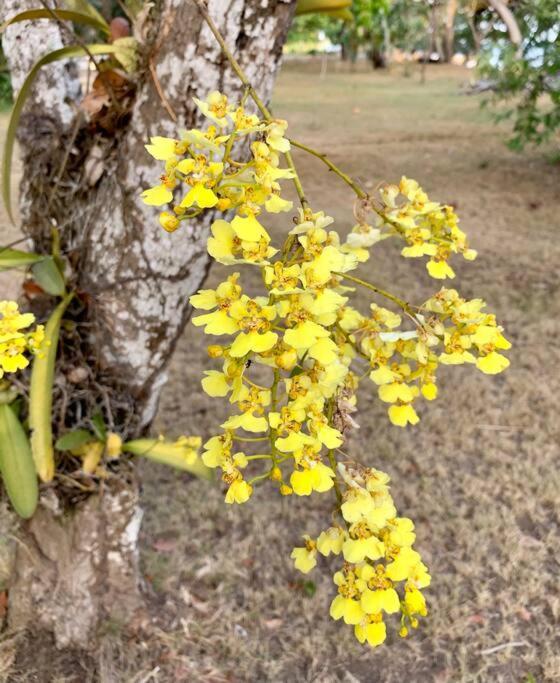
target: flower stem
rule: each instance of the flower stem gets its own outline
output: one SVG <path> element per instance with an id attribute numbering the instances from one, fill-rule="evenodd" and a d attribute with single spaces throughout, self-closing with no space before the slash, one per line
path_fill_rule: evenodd
<path id="1" fill-rule="evenodd" d="M 335 273 L 344 279 L 348 280 L 368 289 L 386 298 L 401 307 L 406 312 L 416 321 L 416 316 L 414 308 L 409 303 L 385 290 L 382 289 L 366 281 L 346 273 Z"/>
<path id="2" fill-rule="evenodd" d="M 358 197 L 362 199 L 367 198 L 367 194 L 349 175 L 345 173 L 332 162 L 327 155 L 316 150 L 300 142 L 290 138 L 290 142 L 292 146 L 298 148 L 319 159 L 328 166 L 328 168 L 341 178 L 346 184 L 350 186 Z"/>
<path id="3" fill-rule="evenodd" d="M 208 12 L 204 0 L 194 0 L 205 22 L 214 36 L 227 60 L 250 96 L 266 121 L 271 122 L 273 118 L 272 114 L 266 106 L 254 88 L 240 65 L 228 47 L 223 36 Z M 296 169 L 290 152 L 285 153 L 286 160 L 290 169 L 294 173 L 293 182 L 301 204 L 304 209 L 309 207 Z"/>
<path id="4" fill-rule="evenodd" d="M 342 500 L 342 495 L 338 479 L 338 472 L 337 461 L 334 449 L 330 449 L 327 454 L 331 467 L 335 474 L 335 477 L 333 481 L 338 507 L 340 507 Z M 332 426 L 332 421 L 334 410 L 335 397 L 334 397 L 329 400 L 327 407 L 327 412 L 328 424 Z"/>
<path id="5" fill-rule="evenodd" d="M 268 441 L 268 437 L 240 437 L 234 434 L 233 438 L 235 441 L 246 442 L 259 442 Z"/>

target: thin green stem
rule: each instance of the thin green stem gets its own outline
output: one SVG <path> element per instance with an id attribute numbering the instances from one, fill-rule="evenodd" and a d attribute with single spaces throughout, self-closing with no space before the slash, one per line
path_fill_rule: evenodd
<path id="1" fill-rule="evenodd" d="M 273 118 L 272 114 L 266 106 L 254 88 L 237 60 L 228 47 L 220 31 L 208 13 L 204 0 L 194 0 L 203 18 L 219 45 L 224 55 L 228 60 L 231 66 L 234 71 L 266 121 L 271 122 Z M 285 155 L 288 165 L 294 176 L 293 181 L 301 204 L 304 209 L 309 207 L 296 169 L 291 154 L 287 151 Z"/>
<path id="2" fill-rule="evenodd" d="M 258 481 L 263 480 L 269 478 L 270 474 L 270 470 L 256 476 L 250 480 L 249 479 L 248 485 L 252 485 Z"/>
<path id="3" fill-rule="evenodd" d="M 335 478 L 333 482 L 338 505 L 340 507 L 342 500 L 342 495 L 338 479 L 338 471 L 337 462 L 335 454 L 335 449 L 330 449 L 327 454 L 331 467 L 335 474 Z M 328 424 L 331 425 L 334 411 L 334 404 L 335 400 L 334 397 L 328 400 L 327 411 Z"/>
<path id="4" fill-rule="evenodd" d="M 332 171 L 343 180 L 346 184 L 350 186 L 359 198 L 364 199 L 369 195 L 360 187 L 358 183 L 334 164 L 327 155 L 311 147 L 293 139 L 289 139 L 292 146 L 298 148 L 319 159 Z"/>
<path id="5" fill-rule="evenodd" d="M 269 389 L 254 382 L 245 375 L 243 375 L 243 380 L 253 387 L 259 390 L 263 391 L 267 391 Z"/>
<path id="6" fill-rule="evenodd" d="M 412 317 L 417 324 L 416 313 L 412 306 L 402 299 L 381 288 L 366 281 L 346 273 L 336 273 L 336 275 L 368 289 L 386 298 L 399 306 Z"/>
<path id="7" fill-rule="evenodd" d="M 268 437 L 240 437 L 235 435 L 233 438 L 235 441 L 246 442 L 259 442 L 268 441 Z"/>

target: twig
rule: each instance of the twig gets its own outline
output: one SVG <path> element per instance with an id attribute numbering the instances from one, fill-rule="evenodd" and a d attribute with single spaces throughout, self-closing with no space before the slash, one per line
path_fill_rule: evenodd
<path id="1" fill-rule="evenodd" d="M 76 33 L 73 29 L 68 26 L 65 22 L 58 18 L 53 10 L 45 0 L 39 0 L 42 6 L 47 10 L 54 20 L 65 32 L 69 33 L 76 42 L 85 52 L 94 65 L 104 86 L 110 97 L 113 105 L 117 111 L 121 111 L 122 109 L 113 89 L 105 74 L 101 69 L 96 59 L 89 49 L 87 45 Z"/>
<path id="2" fill-rule="evenodd" d="M 208 13 L 204 0 L 194 0 L 204 20 L 217 41 L 223 53 L 228 60 L 232 68 L 267 122 L 273 121 L 273 117 L 270 111 L 265 105 L 251 83 L 237 60 L 229 49 L 224 38 L 216 25 Z M 301 204 L 304 209 L 309 208 L 309 204 L 306 198 L 290 152 L 286 152 L 285 157 L 289 167 L 294 175 L 293 182 Z"/>
<path id="3" fill-rule="evenodd" d="M 17 245 L 28 240 L 29 238 L 27 235 L 25 236 L 17 239 L 5 245 L 0 246 L 0 254 L 4 251 L 8 250 Z"/>
<path id="4" fill-rule="evenodd" d="M 178 118 L 163 90 L 161 84 L 157 75 L 154 63 L 151 56 L 148 63 L 150 72 L 155 87 L 159 97 L 164 107 L 173 121 L 177 122 Z"/>
<path id="5" fill-rule="evenodd" d="M 328 158 L 326 154 L 320 152 L 300 142 L 290 138 L 290 142 L 292 146 L 298 148 L 319 159 L 328 166 L 328 168 L 341 178 L 346 184 L 350 186 L 359 198 L 366 199 L 368 195 L 351 177 L 340 169 Z"/>
<path id="6" fill-rule="evenodd" d="M 58 170 L 53 182 L 45 211 L 47 217 L 54 198 L 57 186 L 62 177 L 67 165 L 71 150 L 74 144 L 80 128 L 84 115 L 82 110 L 79 110 L 76 116 L 75 122 L 62 159 Z"/>
<path id="7" fill-rule="evenodd" d="M 497 646 L 480 651 L 480 655 L 487 655 L 492 654 L 511 647 L 518 647 L 531 646 L 527 641 L 513 641 L 511 642 L 505 643 Z"/>
<path id="8" fill-rule="evenodd" d="M 387 291 L 380 288 L 366 281 L 346 273 L 335 273 L 336 275 L 345 279 L 351 281 L 364 287 L 388 299 L 399 306 L 414 319 L 414 321 L 418 326 L 419 322 L 416 317 L 415 312 L 413 307 L 405 301 Z"/>

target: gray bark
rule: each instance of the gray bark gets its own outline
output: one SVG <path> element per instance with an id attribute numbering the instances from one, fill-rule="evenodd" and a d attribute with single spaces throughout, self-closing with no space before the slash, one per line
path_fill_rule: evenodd
<path id="1" fill-rule="evenodd" d="M 201 285 L 210 263 L 204 246 L 210 220 L 196 221 L 169 236 L 158 226 L 157 211 L 139 201 L 140 191 L 157 183 L 161 168 L 143 149 L 150 135 L 176 136 L 177 131 L 200 123 L 192 98 L 218 89 L 236 98 L 241 88 L 193 3 L 183 0 L 161 0 L 142 32 L 141 68 L 132 112 L 114 135 L 92 135 L 78 109 L 81 96 L 77 68 L 70 60 L 43 68 L 21 121 L 18 135 L 23 167 L 20 202 L 22 228 L 38 251 L 49 252 L 53 224 L 59 229 L 70 281 L 86 310 L 81 342 L 86 345 L 87 374 L 93 377 L 92 386 L 101 387 L 115 429 L 127 438 L 141 433 L 154 417 L 168 361 L 190 314 L 188 298 Z M 129 472 L 124 466 L 124 475 L 97 493 L 68 511 L 62 510 L 56 498 L 43 499 L 37 515 L 21 530 L 9 608 L 10 624 L 17 628 L 29 625 L 54 631 L 58 646 L 92 647 L 100 621 L 109 617 L 129 621 L 142 604 L 136 554 L 139 513 L 136 482 L 126 481 Z M 269 100 L 295 0 L 210 0 L 209 11 L 263 99 Z M 29 69 L 42 54 L 72 42 L 58 24 L 44 20 L 13 25 L 4 32 L 3 45 L 17 93 Z M 39 6 L 37 0 L 2 0 L 0 22 L 23 10 Z M 173 121 L 161 99 L 149 67 L 149 63 L 178 121 Z M 102 162 L 101 174 L 89 184 L 86 170 L 96 158 Z M 58 422 L 64 425 L 73 397 L 72 391 Z M 72 387 L 59 367 L 57 381 L 61 386 Z M 133 419 L 119 407 L 128 404 Z"/>
<path id="2" fill-rule="evenodd" d="M 70 512 L 62 510 L 56 495 L 43 496 L 40 507 L 32 519 L 24 525 L 19 534 L 13 573 L 10 583 L 9 627 L 16 631 L 25 628 L 52 632 L 59 648 L 71 646 L 86 649 L 95 647 L 99 625 L 109 620 L 127 624 L 136 617 L 139 622 L 145 609 L 141 589 L 138 567 L 138 537 L 142 515 L 138 502 L 138 486 L 113 479 L 99 495 L 90 496 L 85 502 Z"/>
<path id="3" fill-rule="evenodd" d="M 95 324 L 90 340 L 106 382 L 116 381 L 119 388 L 126 386 L 133 396 L 142 427 L 151 423 L 164 378 L 162 373 L 189 315 L 188 296 L 197 289 L 207 273 L 208 259 L 204 244 L 209 221 L 196 221 L 170 236 L 158 227 L 156 211 L 139 201 L 139 191 L 156 183 L 161 170 L 143 149 L 149 135 L 176 135 L 178 129 L 200 123 L 192 98 L 219 89 L 236 97 L 241 89 L 194 4 L 183 0 L 163 0 L 151 31 L 154 39 L 144 46 L 144 57 L 152 59 L 157 79 L 178 119 L 173 122 L 161 100 L 148 68 L 141 76 L 130 122 L 114 139 L 89 139 L 85 128 L 79 131 L 80 150 L 71 161 L 86 161 L 100 155 L 103 171 L 93 188 L 84 188 L 84 163 L 76 163 L 57 186 L 47 213 L 45 203 L 52 189 L 49 183 L 56 175 L 62 149 L 74 133 L 76 107 L 80 96 L 78 78 L 71 62 L 44 68 L 18 133 L 24 168 L 20 206 L 23 229 L 42 251 L 49 247 L 52 220 L 61 229 L 64 250 L 71 255 L 75 287 L 87 294 Z M 251 80 L 265 99 L 269 99 L 293 7 L 293 0 L 212 0 L 208 8 Z M 47 20 L 14 25 L 6 30 L 3 42 L 16 92 L 37 57 L 68 42 L 58 25 Z M 38 4 L 34 0 L 4 0 L 0 20 Z"/>

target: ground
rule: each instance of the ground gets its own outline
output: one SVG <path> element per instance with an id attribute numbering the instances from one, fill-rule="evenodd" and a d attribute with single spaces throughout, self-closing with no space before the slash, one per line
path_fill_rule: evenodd
<path id="1" fill-rule="evenodd" d="M 389 473 L 398 509 L 417 523 L 417 546 L 431 570 L 434 582 L 427 592 L 430 612 L 410 638 L 400 639 L 393 628 L 386 644 L 374 651 L 357 645 L 350 628 L 330 621 L 327 608 L 334 593 L 329 562 L 323 561 L 305 583 L 295 571 L 288 555 L 303 533 L 316 534 L 330 514 L 330 494 L 318 494 L 309 499 L 279 498 L 269 486 L 259 490 L 249 504 L 234 509 L 224 504 L 221 488 L 160 467 L 144 466 L 144 520 L 141 563 L 157 609 L 148 637 L 130 637 L 116 624 L 109 625 L 100 656 L 90 663 L 92 680 L 136 682 L 226 682 L 417 683 L 523 682 L 560 680 L 559 498 L 559 423 L 555 407 L 560 385 L 558 336 L 560 325 L 558 213 L 560 169 L 549 164 L 543 150 L 514 154 L 503 145 L 506 129 L 495 127 L 477 98 L 461 94 L 460 88 L 471 76 L 466 70 L 429 66 L 425 85 L 416 71 L 407 79 L 399 66 L 390 72 L 341 73 L 333 63 L 321 78 L 318 64 L 288 65 L 280 75 L 273 102 L 275 113 L 289 118 L 292 135 L 324 151 L 368 188 L 406 175 L 417 179 L 435 199 L 454 204 L 480 256 L 474 263 L 459 264 L 455 284 L 466 297 L 482 296 L 503 323 L 512 345 L 510 370 L 497 377 L 487 377 L 470 368 L 446 368 L 441 374 L 439 400 L 422 406 L 420 425 L 405 430 L 391 426 L 371 387 L 361 392 L 360 426 L 344 448 L 356 458 Z M 200 368 L 209 364 L 201 331 L 190 326 L 178 345 L 155 429 L 170 434 L 213 434 L 225 412 L 219 401 L 206 399 L 199 386 Z M 438 288 L 416 261 L 399 258 L 396 245 L 382 243 L 360 273 L 372 281 L 420 303 Z M 352 225 L 352 193 L 316 161 L 298 152 L 296 158 L 311 205 L 332 215 L 343 233 Z M 6 680 L 43 681 L 38 670 L 17 664 Z M 62 666 L 53 680 L 86 680 L 84 673 L 68 678 Z M 218 283 L 226 269 L 215 267 L 207 284 Z M 276 234 L 288 230 L 286 219 L 275 221 Z M 359 291 L 358 303 L 365 311 L 370 297 Z"/>

